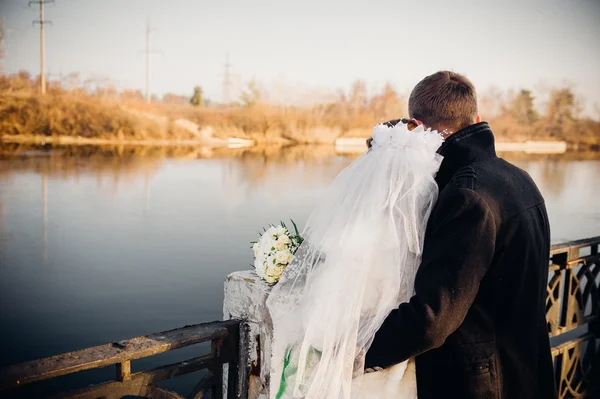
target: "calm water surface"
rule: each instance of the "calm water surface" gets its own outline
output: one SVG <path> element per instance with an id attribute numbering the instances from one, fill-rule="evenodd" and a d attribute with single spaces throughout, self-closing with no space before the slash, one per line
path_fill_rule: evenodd
<path id="1" fill-rule="evenodd" d="M 320 147 L 222 152 L 192 149 L 99 149 L 81 148 L 30 149 L 0 158 L 0 354 L 0 366 L 177 327 L 221 318 L 223 279 L 232 271 L 249 268 L 252 258 L 248 242 L 255 239 L 259 228 L 271 222 L 292 218 L 303 226 L 311 210 L 335 175 L 352 161 L 354 157 L 337 154 L 329 147 Z M 554 242 L 600 235 L 600 157 L 594 156 L 533 156 L 504 154 L 507 158 L 530 173 L 546 198 Z"/>

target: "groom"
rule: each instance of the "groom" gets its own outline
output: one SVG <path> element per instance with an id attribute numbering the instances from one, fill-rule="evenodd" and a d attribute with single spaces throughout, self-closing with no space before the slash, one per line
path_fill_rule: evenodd
<path id="1" fill-rule="evenodd" d="M 444 157 L 436 178 L 439 188 L 439 197 L 428 222 L 421 265 L 416 277 L 414 297 L 391 312 L 378 332 L 367 354 L 365 368 L 386 367 L 416 356 L 418 399 L 460 398 L 544 399 L 556 397 L 545 311 L 550 245 L 549 222 L 543 198 L 529 175 L 496 155 L 493 134 L 488 124 L 478 116 L 475 88 L 467 78 L 452 72 L 442 71 L 427 77 L 417 84 L 409 97 L 409 114 L 414 122 L 442 132 L 446 140 L 438 152 Z"/>

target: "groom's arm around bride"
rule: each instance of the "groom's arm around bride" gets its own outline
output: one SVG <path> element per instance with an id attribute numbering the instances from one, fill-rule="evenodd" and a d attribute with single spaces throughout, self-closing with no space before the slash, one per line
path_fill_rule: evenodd
<path id="1" fill-rule="evenodd" d="M 403 303 L 389 315 L 377 334 L 367 354 L 365 367 L 386 367 L 416 356 L 418 399 L 437 398 L 555 398 L 555 394 L 548 332 L 546 327 L 545 306 L 550 240 L 549 224 L 543 198 L 532 180 L 525 172 L 496 156 L 493 133 L 487 123 L 480 122 L 474 86 L 465 77 L 451 72 L 439 72 L 425 78 L 414 88 L 409 100 L 410 117 L 418 123 L 440 131 L 447 137 L 439 152 L 444 158 L 436 179 L 439 187 L 439 197 L 428 222 L 421 264 L 415 280 L 415 294 L 408 303 Z"/>

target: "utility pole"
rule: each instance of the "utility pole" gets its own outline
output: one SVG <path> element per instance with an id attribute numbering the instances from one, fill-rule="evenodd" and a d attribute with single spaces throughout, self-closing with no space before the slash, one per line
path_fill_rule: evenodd
<path id="1" fill-rule="evenodd" d="M 33 22 L 34 27 L 36 23 L 40 25 L 40 89 L 42 95 L 46 93 L 45 61 L 45 49 L 44 30 L 44 26 L 47 22 L 51 24 L 51 21 L 44 20 L 44 4 L 51 3 L 55 0 L 38 0 L 36 1 L 31 1 L 27 4 L 30 6 L 33 4 L 39 5 L 39 20 Z"/>
<path id="2" fill-rule="evenodd" d="M 146 102 L 149 103 L 151 102 L 150 83 L 150 36 L 151 30 L 150 26 L 149 21 L 147 21 L 146 32 L 146 94 Z"/>
<path id="3" fill-rule="evenodd" d="M 4 27 L 4 19 L 0 17 L 0 76 L 4 76 L 4 40 L 5 36 Z"/>
<path id="4" fill-rule="evenodd" d="M 227 52 L 226 57 L 226 61 L 224 65 L 223 91 L 223 102 L 228 105 L 231 101 L 231 76 L 230 71 L 231 65 L 229 61 L 229 55 Z"/>
<path id="5" fill-rule="evenodd" d="M 150 39 L 151 33 L 156 31 L 156 28 L 151 28 L 150 23 L 148 18 L 146 28 L 146 47 L 145 51 L 146 57 L 146 89 L 145 98 L 147 103 L 151 102 L 150 77 L 151 59 L 151 55 L 157 53 L 161 52 L 151 50 Z"/>

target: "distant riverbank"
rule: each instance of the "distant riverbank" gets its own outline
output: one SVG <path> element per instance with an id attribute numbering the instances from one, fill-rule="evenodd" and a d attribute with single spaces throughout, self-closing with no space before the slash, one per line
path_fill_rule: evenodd
<path id="1" fill-rule="evenodd" d="M 0 142 L 11 143 L 44 144 L 69 145 L 92 145 L 96 146 L 113 145 L 142 146 L 205 146 L 235 148 L 250 147 L 254 145 L 253 140 L 235 139 L 237 138 L 210 140 L 210 141 L 199 139 L 120 139 L 98 138 L 89 138 L 78 136 L 52 136 L 30 135 L 5 135 L 0 137 Z"/>
<path id="2" fill-rule="evenodd" d="M 24 75 L 0 76 L 0 135 L 5 141 L 40 142 L 73 144 L 182 145 L 226 146 L 322 144 L 347 146 L 344 141 L 358 141 L 362 147 L 374 124 L 406 115 L 406 102 L 389 88 L 382 94 L 376 94 L 359 102 L 348 101 L 343 98 L 327 103 L 303 107 L 273 105 L 257 100 L 252 102 L 223 104 L 211 107 L 193 106 L 189 104 L 148 103 L 103 91 L 66 90 L 59 86 L 51 86 L 46 95 L 38 94 L 34 81 Z M 569 104 L 559 109 L 549 108 L 546 114 L 523 119 L 521 113 L 507 108 L 490 117 L 483 116 L 491 125 L 498 143 L 506 143 L 506 151 L 539 151 L 565 152 L 565 142 L 567 149 L 600 150 L 600 120 L 578 117 L 575 107 Z"/>
<path id="3" fill-rule="evenodd" d="M 519 152 L 545 154 L 564 154 L 569 148 L 567 141 L 535 141 L 529 140 L 522 142 L 496 142 L 496 150 L 502 152 Z M 366 138 L 341 138 L 335 141 L 336 149 L 341 152 L 350 153 L 359 153 L 364 151 Z"/>
<path id="4" fill-rule="evenodd" d="M 121 139 L 123 140 L 64 136 L 45 136 L 5 135 L 0 138 L 1 142 L 12 143 L 74 145 L 112 146 L 116 145 L 137 146 L 150 146 L 154 147 L 165 146 L 195 146 L 225 148 L 244 148 L 256 146 L 258 144 L 252 140 L 234 138 L 213 140 L 209 143 L 200 139 L 171 139 L 167 140 L 147 139 Z M 522 152 L 530 154 L 563 154 L 569 149 L 566 141 L 527 141 L 525 142 L 496 142 L 496 149 L 500 152 Z M 358 154 L 366 151 L 366 137 L 361 138 L 341 138 L 334 141 L 335 148 L 338 153 Z"/>

